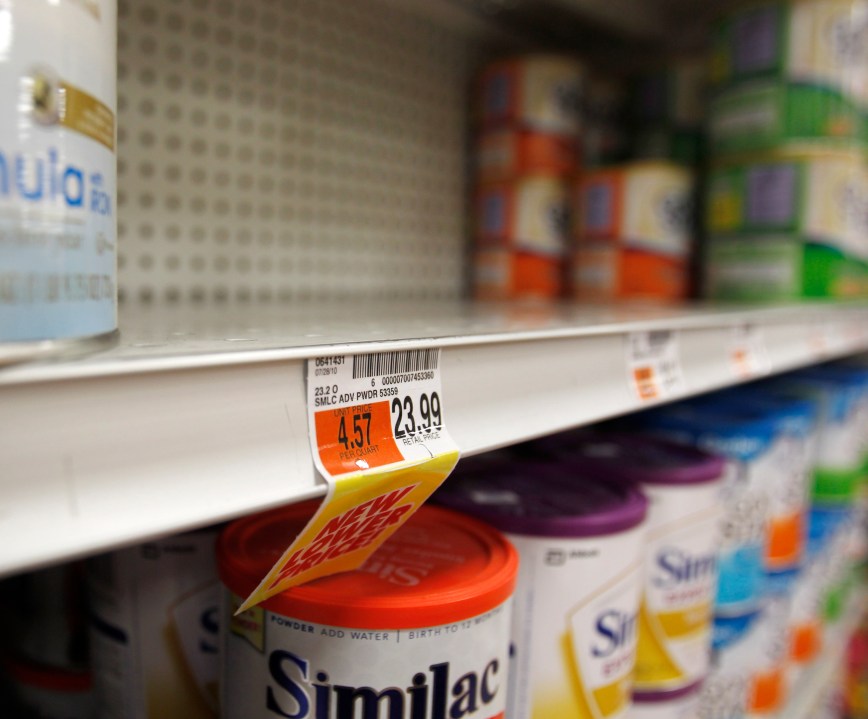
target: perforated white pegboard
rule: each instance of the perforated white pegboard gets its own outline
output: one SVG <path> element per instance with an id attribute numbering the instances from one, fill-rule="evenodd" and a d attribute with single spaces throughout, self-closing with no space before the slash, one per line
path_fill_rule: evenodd
<path id="1" fill-rule="evenodd" d="M 470 85 L 483 53 L 480 40 L 387 0 L 119 0 L 119 188 L 120 286 L 123 299 L 185 301 L 300 301 L 346 297 L 421 299 L 457 297 L 464 288 L 467 209 L 466 174 Z"/>

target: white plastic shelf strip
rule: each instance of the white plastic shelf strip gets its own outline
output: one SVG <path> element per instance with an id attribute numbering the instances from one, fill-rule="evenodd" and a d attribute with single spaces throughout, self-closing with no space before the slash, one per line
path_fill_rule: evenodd
<path id="1" fill-rule="evenodd" d="M 868 348 L 868 307 L 805 306 L 775 309 L 627 309 L 480 307 L 462 303 L 339 304 L 292 311 L 272 304 L 235 312 L 229 308 L 133 308 L 122 318 L 123 338 L 120 347 L 82 360 L 13 366 L 0 372 L 0 535 L 15 539 L 0 545 L 0 573 L 8 573 L 202 525 L 322 493 L 310 457 L 306 416 L 305 359 L 312 356 L 416 347 L 443 347 L 443 385 L 445 410 L 450 432 L 465 453 L 475 453 L 638 409 L 640 403 L 626 380 L 625 343 L 629 332 L 670 328 L 678 333 L 686 396 L 737 382 L 730 354 L 733 328 L 749 323 L 759 331 L 775 372 Z"/>
<path id="2" fill-rule="evenodd" d="M 355 297 L 427 300 L 460 297 L 464 286 L 467 203 L 467 144 L 470 131 L 469 89 L 490 39 L 479 22 L 454 23 L 437 1 L 339 0 L 119 0 L 119 192 L 120 286 L 123 299 L 139 301 L 299 301 Z"/>

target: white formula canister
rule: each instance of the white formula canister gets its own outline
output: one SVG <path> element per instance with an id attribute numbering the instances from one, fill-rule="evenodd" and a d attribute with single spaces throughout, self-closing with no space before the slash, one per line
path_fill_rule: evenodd
<path id="1" fill-rule="evenodd" d="M 346 719 L 389 717 L 413 719 L 503 719 L 507 693 L 511 604 L 518 559 L 514 549 L 499 532 L 470 518 L 437 508 L 423 507 L 357 570 L 327 577 L 288 590 L 236 616 L 236 610 L 315 511 L 315 504 L 307 503 L 244 518 L 228 526 L 218 542 L 219 573 L 225 586 L 222 620 L 221 715 L 225 719 L 271 719 L 282 716 L 297 719 Z"/>
<path id="2" fill-rule="evenodd" d="M 116 0 L 0 0 L 2 47 L 0 54 L 0 95 L 3 99 L 0 115 L 0 364 L 40 353 L 70 346 L 68 341 L 109 336 L 117 329 L 116 248 Z"/>
<path id="3" fill-rule="evenodd" d="M 521 556 L 512 633 L 514 648 L 513 678 L 507 715 L 512 719 L 546 719 L 556 717 L 624 719 L 629 713 L 636 645 L 637 618 L 642 587 L 642 558 L 647 500 L 633 485 L 607 482 L 599 476 L 582 474 L 560 465 L 494 459 L 469 462 L 435 494 L 435 500 L 479 517 L 506 532 Z"/>
<path id="4" fill-rule="evenodd" d="M 217 530 L 209 529 L 167 538 L 94 558 L 88 562 L 88 581 L 92 606 L 91 646 L 97 719 L 212 719 L 217 713 L 219 587 L 214 550 Z"/>
<path id="5" fill-rule="evenodd" d="M 644 594 L 639 620 L 634 698 L 657 705 L 655 694 L 691 689 L 703 679 L 708 671 L 711 648 L 711 625 L 717 582 L 717 556 L 720 544 L 721 492 L 726 462 L 724 458 L 690 447 L 643 435 L 581 432 L 566 436 L 559 452 L 561 459 L 579 468 L 592 469 L 605 476 L 638 484 L 649 500 L 647 539 L 644 554 Z"/>

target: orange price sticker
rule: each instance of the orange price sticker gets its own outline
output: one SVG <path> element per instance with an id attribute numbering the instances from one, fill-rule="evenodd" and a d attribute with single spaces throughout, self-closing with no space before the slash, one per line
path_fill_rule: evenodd
<path id="1" fill-rule="evenodd" d="M 313 461 L 327 484 L 326 498 L 311 521 L 294 540 L 252 594 L 237 609 L 241 613 L 276 594 L 313 579 L 357 568 L 415 512 L 449 475 L 460 457 L 457 446 L 446 430 L 439 369 L 440 349 L 428 349 L 316 358 L 308 361 L 308 414 Z"/>
<path id="2" fill-rule="evenodd" d="M 629 386 L 638 400 L 644 402 L 674 397 L 685 392 L 685 384 L 680 359 L 677 333 L 669 330 L 634 332 L 629 334 L 626 339 L 626 348 Z"/>

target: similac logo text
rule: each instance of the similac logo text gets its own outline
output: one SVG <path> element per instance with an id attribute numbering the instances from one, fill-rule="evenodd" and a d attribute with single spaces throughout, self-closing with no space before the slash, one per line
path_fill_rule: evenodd
<path id="1" fill-rule="evenodd" d="M 656 556 L 655 571 L 650 583 L 658 589 L 673 589 L 689 583 L 694 583 L 715 577 L 717 563 L 716 554 L 694 555 L 680 548 L 672 547 L 663 547 Z"/>
<path id="2" fill-rule="evenodd" d="M 98 172 L 90 173 L 85 169 L 71 163 L 62 161 L 56 148 L 50 148 L 44 157 L 26 155 L 21 153 L 10 156 L 0 149 L 0 197 L 6 198 L 16 196 L 33 203 L 56 203 L 71 209 L 83 209 L 102 216 L 112 216 L 112 203 L 111 188 L 106 187 L 103 175 Z"/>
<path id="3" fill-rule="evenodd" d="M 592 655 L 597 658 L 604 659 L 611 657 L 615 652 L 626 647 L 631 647 L 635 644 L 637 615 L 613 609 L 604 612 L 598 617 L 595 624 L 596 636 L 592 648 Z"/>
<path id="4" fill-rule="evenodd" d="M 492 658 L 480 672 L 471 671 L 453 679 L 450 675 L 450 664 L 446 662 L 429 665 L 426 671 L 414 673 L 406 687 L 391 686 L 380 689 L 367 686 L 350 686 L 332 683 L 328 673 L 321 669 L 312 669 L 309 660 L 281 648 L 270 653 L 268 665 L 271 682 L 265 693 L 266 708 L 272 715 L 289 719 L 462 719 L 467 716 L 494 719 L 502 714 L 492 715 L 485 710 L 495 699 L 500 689 L 501 669 L 499 660 Z"/>

